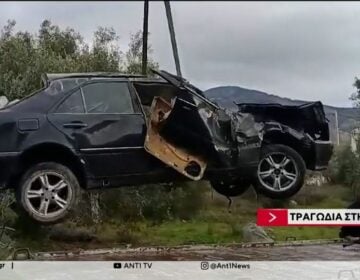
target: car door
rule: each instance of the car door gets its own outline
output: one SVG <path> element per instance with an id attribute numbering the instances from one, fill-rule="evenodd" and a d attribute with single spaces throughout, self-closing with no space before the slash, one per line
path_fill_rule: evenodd
<path id="1" fill-rule="evenodd" d="M 54 124 L 73 142 L 76 149 L 85 162 L 86 169 L 89 177 L 110 177 L 147 172 L 151 165 L 150 155 L 147 154 L 143 147 L 146 133 L 146 122 L 137 102 L 136 97 L 130 92 L 127 80 L 119 81 L 114 80 L 98 80 L 87 82 L 65 99 L 49 117 Z"/>

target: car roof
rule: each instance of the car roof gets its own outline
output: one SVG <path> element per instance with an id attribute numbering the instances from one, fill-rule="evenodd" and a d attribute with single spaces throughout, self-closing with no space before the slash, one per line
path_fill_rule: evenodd
<path id="1" fill-rule="evenodd" d="M 91 77 L 120 77 L 118 78 L 125 77 L 146 77 L 145 75 L 129 74 L 113 72 L 86 72 L 82 73 L 46 73 L 44 74 L 47 79 L 50 80 L 65 78 L 73 77 L 77 78 L 84 77 L 84 78 Z"/>
<path id="2" fill-rule="evenodd" d="M 121 73 L 113 72 L 90 72 L 86 73 L 47 73 L 43 74 L 41 78 L 44 84 L 45 85 L 49 85 L 51 81 L 72 78 L 85 78 L 89 79 L 106 78 L 124 78 L 128 79 L 132 81 L 147 82 L 163 82 L 165 81 L 161 78 L 149 77 L 144 75 L 130 74 Z"/>

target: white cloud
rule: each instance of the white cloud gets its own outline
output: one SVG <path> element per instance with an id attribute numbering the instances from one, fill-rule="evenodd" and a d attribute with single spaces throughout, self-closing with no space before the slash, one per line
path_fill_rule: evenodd
<path id="1" fill-rule="evenodd" d="M 234 85 L 245 86 L 296 99 L 319 100 L 331 105 L 339 106 L 350 105 L 349 96 L 354 90 L 352 86 L 354 76 L 359 74 L 360 58 L 360 38 L 357 34 L 360 24 L 360 3 L 353 2 L 171 2 L 183 72 L 186 77 L 203 88 L 207 88 L 218 85 Z M 120 36 L 120 45 L 122 49 L 126 48 L 130 32 L 134 32 L 142 28 L 143 2 L 0 2 L 0 24 L 4 25 L 8 17 L 17 20 L 19 29 L 35 32 L 43 19 L 47 18 L 63 27 L 69 26 L 75 28 L 89 41 L 97 26 L 113 26 Z M 154 50 L 154 57 L 164 69 L 175 72 L 163 1 L 159 2 L 150 2 L 150 15 L 149 30 L 151 34 L 150 41 Z"/>

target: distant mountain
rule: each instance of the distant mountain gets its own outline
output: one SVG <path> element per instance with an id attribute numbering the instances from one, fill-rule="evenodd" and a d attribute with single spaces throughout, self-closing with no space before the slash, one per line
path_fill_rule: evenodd
<path id="1" fill-rule="evenodd" d="M 278 103 L 284 105 L 300 105 L 309 101 L 298 100 L 282 97 L 260 91 L 247 89 L 245 88 L 234 86 L 222 86 L 209 89 L 204 92 L 206 96 L 221 105 L 228 108 L 236 108 L 234 102 L 241 103 L 258 103 L 262 104 L 269 103 Z M 360 121 L 360 109 L 354 108 L 335 107 L 326 105 L 324 105 L 325 112 L 331 123 L 335 118 L 334 111 L 337 111 L 339 129 L 346 132 L 350 132 L 356 125 L 357 121 Z"/>

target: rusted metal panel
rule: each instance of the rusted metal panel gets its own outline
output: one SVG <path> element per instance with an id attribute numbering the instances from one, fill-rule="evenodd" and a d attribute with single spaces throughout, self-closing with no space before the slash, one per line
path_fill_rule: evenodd
<path id="1" fill-rule="evenodd" d="M 200 180 L 203 176 L 206 166 L 206 162 L 202 157 L 189 153 L 185 148 L 178 147 L 164 139 L 160 134 L 161 127 L 166 121 L 172 109 L 172 105 L 160 97 L 155 97 L 152 104 L 150 112 L 150 118 L 148 124 L 147 134 L 144 147 L 151 154 L 176 170 L 185 176 L 193 180 Z"/>

